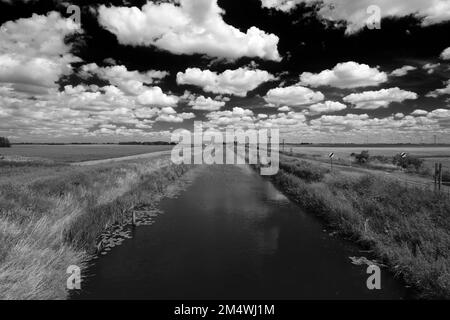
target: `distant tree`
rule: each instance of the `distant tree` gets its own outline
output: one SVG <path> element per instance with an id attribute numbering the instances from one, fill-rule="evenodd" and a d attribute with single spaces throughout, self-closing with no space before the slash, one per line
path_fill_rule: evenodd
<path id="1" fill-rule="evenodd" d="M 9 139 L 5 137 L 0 137 L 0 148 L 7 148 L 11 147 L 11 145 Z"/>
<path id="2" fill-rule="evenodd" d="M 364 164 L 368 162 L 370 157 L 369 152 L 368 150 L 365 150 L 358 154 L 354 153 L 351 154 L 351 156 L 355 158 L 356 162 L 360 164 Z"/>

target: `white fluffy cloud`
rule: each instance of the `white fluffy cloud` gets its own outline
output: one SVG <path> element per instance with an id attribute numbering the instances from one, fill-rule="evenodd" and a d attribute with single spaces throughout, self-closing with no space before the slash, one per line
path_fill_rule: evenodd
<path id="1" fill-rule="evenodd" d="M 315 103 L 324 100 L 324 96 L 321 92 L 312 90 L 308 88 L 301 86 L 288 86 L 290 87 L 276 88 L 269 90 L 264 98 L 269 104 L 277 106 L 283 105 L 292 106 L 302 106 Z"/>
<path id="2" fill-rule="evenodd" d="M 365 121 L 371 118 L 366 114 L 357 115 L 355 114 L 348 114 L 343 116 L 331 115 L 324 115 L 317 119 L 311 121 L 312 124 L 318 126 L 334 126 L 355 127 L 360 127 L 364 125 Z"/>
<path id="3" fill-rule="evenodd" d="M 185 120 L 195 118 L 195 115 L 192 113 L 186 113 L 176 114 L 164 113 L 162 114 L 156 118 L 156 121 L 165 122 L 180 123 L 184 121 Z"/>
<path id="4" fill-rule="evenodd" d="M 231 110 L 219 111 L 211 112 L 206 116 L 209 121 L 206 126 L 214 128 L 233 126 L 234 128 L 249 127 L 253 127 L 255 119 L 252 111 L 248 109 L 244 109 L 239 107 L 235 107 Z"/>
<path id="5" fill-rule="evenodd" d="M 94 85 L 88 86 L 84 85 L 72 86 L 68 85 L 60 92 L 55 89 L 51 89 L 49 94 L 40 96 L 35 99 L 27 99 L 25 93 L 18 93 L 5 87 L 0 87 L 0 133 L 7 132 L 9 136 L 14 135 L 31 140 L 35 137 L 52 140 L 59 137 L 67 138 L 74 137 L 95 138 L 99 139 L 124 136 L 147 137 L 157 134 L 149 131 L 155 122 L 172 122 L 179 123 L 196 116 L 192 113 L 177 113 L 173 107 L 160 105 L 156 107 L 138 104 L 136 96 L 127 95 L 118 88 L 112 85 L 101 87 Z M 155 94 L 150 102 L 154 102 L 159 94 Z"/>
<path id="6" fill-rule="evenodd" d="M 427 96 L 430 97 L 435 97 L 435 98 L 441 95 L 449 95 L 450 93 L 450 81 L 449 79 L 446 83 L 446 87 L 434 90 L 434 91 L 428 93 Z"/>
<path id="7" fill-rule="evenodd" d="M 351 62 L 340 63 L 330 70 L 325 70 L 317 74 L 306 72 L 302 73 L 300 77 L 300 82 L 302 85 L 306 85 L 314 87 L 325 86 L 330 86 L 340 88 L 352 88 L 372 86 L 376 86 L 387 81 L 387 74 L 378 70 L 378 68 L 372 68 L 368 65 L 350 61 Z"/>
<path id="8" fill-rule="evenodd" d="M 292 109 L 291 108 L 287 106 L 285 106 L 278 108 L 277 111 L 282 112 L 288 112 Z"/>
<path id="9" fill-rule="evenodd" d="M 65 19 L 61 17 L 59 13 L 52 12 L 47 15 L 39 15 L 35 14 L 30 17 L 4 23 L 0 29 L 0 82 L 13 84 L 14 88 L 18 90 L 46 93 L 49 88 L 56 87 L 56 83 L 62 75 L 68 74 L 72 71 L 71 63 L 81 60 L 70 53 L 71 47 L 64 42 L 64 38 L 68 35 L 77 32 L 81 32 L 78 26 L 70 19 Z"/>
<path id="10" fill-rule="evenodd" d="M 417 99 L 417 94 L 413 92 L 403 90 L 397 87 L 394 88 L 384 89 L 377 91 L 367 91 L 359 93 L 354 93 L 347 96 L 343 98 L 344 101 L 352 104 L 358 109 L 368 109 L 368 110 L 380 108 L 384 108 L 388 107 L 391 102 L 401 102 L 407 99 Z"/>
<path id="11" fill-rule="evenodd" d="M 450 2 L 447 0 L 360 0 L 320 0 L 261 0 L 263 7 L 273 8 L 284 11 L 289 11 L 300 3 L 314 4 L 318 3 L 322 4 L 321 8 L 318 13 L 322 18 L 333 21 L 338 21 L 342 20 L 347 22 L 347 33 L 353 33 L 366 26 L 371 15 L 367 10 L 369 6 L 374 5 L 379 6 L 381 18 L 388 17 L 401 17 L 410 15 L 414 15 L 422 20 L 422 25 L 428 25 L 450 20 Z"/>
<path id="12" fill-rule="evenodd" d="M 199 96 L 194 100 L 190 101 L 188 105 L 191 106 L 194 110 L 211 111 L 216 111 L 222 108 L 226 103 L 222 101 L 220 101 L 214 100 L 210 98 L 206 98 L 203 96 Z"/>
<path id="13" fill-rule="evenodd" d="M 312 105 L 309 107 L 309 111 L 313 114 L 317 114 L 334 112 L 343 110 L 347 108 L 347 106 L 346 105 L 339 102 L 331 101 L 325 101 L 325 102 Z"/>
<path id="14" fill-rule="evenodd" d="M 81 75 L 91 75 L 95 74 L 101 78 L 109 81 L 113 85 L 118 87 L 125 92 L 129 94 L 137 95 L 141 93 L 145 90 L 144 84 L 151 84 L 158 80 L 162 79 L 168 75 L 169 73 L 165 71 L 152 70 L 144 72 L 130 71 L 124 66 L 120 65 L 105 67 L 99 67 L 96 63 L 92 63 L 83 66 L 81 69 Z"/>
<path id="15" fill-rule="evenodd" d="M 269 60 L 279 61 L 280 57 L 277 48 L 279 38 L 273 34 L 268 34 L 256 27 L 249 28 L 245 33 L 225 22 L 222 17 L 223 11 L 218 5 L 216 0 L 182 0 L 172 3 L 157 3 L 149 2 L 140 9 L 136 7 L 107 7 L 103 5 L 99 7 L 99 21 L 102 26 L 117 36 L 118 41 L 122 44 L 129 45 L 154 46 L 171 52 L 175 54 L 205 54 L 209 56 L 230 59 L 236 59 L 242 57 L 256 57 Z"/>
<path id="16" fill-rule="evenodd" d="M 418 109 L 414 110 L 411 114 L 411 115 L 416 116 L 423 116 L 428 114 L 428 112 L 424 110 L 420 109 Z"/>
<path id="17" fill-rule="evenodd" d="M 178 97 L 172 95 L 168 95 L 164 93 L 160 87 L 147 87 L 137 98 L 137 102 L 143 105 L 167 106 L 176 105 L 179 99 Z"/>
<path id="18" fill-rule="evenodd" d="M 441 54 L 440 57 L 445 60 L 450 60 L 450 47 L 446 48 Z"/>
<path id="19" fill-rule="evenodd" d="M 406 65 L 402 67 L 394 70 L 389 74 L 392 76 L 399 77 L 404 76 L 410 71 L 416 70 L 417 68 L 413 66 Z"/>
<path id="20" fill-rule="evenodd" d="M 241 68 L 234 70 L 227 70 L 219 74 L 208 70 L 202 70 L 198 68 L 188 68 L 184 73 L 180 71 L 177 75 L 177 84 L 188 84 L 201 87 L 204 91 L 222 94 L 230 94 L 243 97 L 247 95 L 248 92 L 257 88 L 260 84 L 275 79 L 272 75 L 266 71 L 260 70 L 253 70 L 245 68 Z"/>
<path id="21" fill-rule="evenodd" d="M 430 74 L 434 73 L 435 69 L 439 67 L 440 65 L 440 63 L 427 63 L 421 67 L 425 70 L 427 70 L 427 73 Z"/>

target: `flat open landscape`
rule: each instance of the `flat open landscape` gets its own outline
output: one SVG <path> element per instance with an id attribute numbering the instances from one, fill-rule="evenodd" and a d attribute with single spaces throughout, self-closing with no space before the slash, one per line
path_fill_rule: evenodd
<path id="1" fill-rule="evenodd" d="M 16 156 L 49 159 L 58 162 L 68 163 L 106 159 L 122 157 L 169 150 L 173 147 L 169 145 L 14 145 L 10 148 L 0 148 L 0 156 L 4 155 L 9 156 Z"/>
<path id="2" fill-rule="evenodd" d="M 358 153 L 364 150 L 368 150 L 370 154 L 376 156 L 381 155 L 388 156 L 392 156 L 399 153 L 404 152 L 420 158 L 450 158 L 450 146 L 441 147 L 429 146 L 403 146 L 383 147 L 363 146 L 353 147 L 331 146 L 293 146 L 292 148 L 295 153 L 302 153 L 310 155 L 318 155 L 327 156 L 331 152 L 335 153 L 336 156 L 344 158 L 349 157 L 351 153 Z M 286 146 L 285 149 L 289 150 L 290 146 Z"/>
<path id="3" fill-rule="evenodd" d="M 285 151 L 290 151 L 291 147 L 294 153 L 303 154 L 307 156 L 312 156 L 320 158 L 328 158 L 328 156 L 332 151 L 335 155 L 335 158 L 342 160 L 352 160 L 350 155 L 353 153 L 359 153 L 364 150 L 368 150 L 371 156 L 382 156 L 391 157 L 402 152 L 406 152 L 407 154 L 424 160 L 425 165 L 429 167 L 433 166 L 435 162 L 442 163 L 442 165 L 450 170 L 450 146 L 386 146 L 388 147 L 360 146 L 354 147 L 332 146 L 293 146 L 285 145 Z"/>

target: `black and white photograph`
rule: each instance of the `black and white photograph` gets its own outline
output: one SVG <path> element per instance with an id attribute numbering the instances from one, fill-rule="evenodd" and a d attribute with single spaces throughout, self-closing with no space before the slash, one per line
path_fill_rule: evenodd
<path id="1" fill-rule="evenodd" d="M 450 0 L 0 0 L 0 300 L 71 300 L 74 304 L 86 301 L 145 301 L 161 311 L 169 319 L 291 319 L 282 308 L 308 301 L 422 301 L 450 300 Z"/>

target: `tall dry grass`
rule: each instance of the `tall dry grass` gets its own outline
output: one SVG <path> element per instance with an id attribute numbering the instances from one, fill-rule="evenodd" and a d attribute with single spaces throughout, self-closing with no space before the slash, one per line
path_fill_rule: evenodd
<path id="1" fill-rule="evenodd" d="M 16 168 L 18 177 L 17 181 L 12 180 L 14 168 L 9 165 L 7 182 L 0 183 L 0 299 L 64 299 L 67 294 L 66 289 L 67 267 L 71 265 L 84 266 L 95 246 L 96 238 L 106 226 L 125 218 L 128 209 L 138 204 L 150 203 L 162 195 L 165 187 L 186 171 L 188 167 L 172 165 L 168 159 L 146 160 L 81 168 L 66 166 L 57 168 L 58 175 L 48 175 L 48 167 L 42 168 L 43 177 L 34 172 L 32 180 L 28 181 L 20 174 L 21 167 Z M 38 166 L 32 171 L 40 170 Z"/>
<path id="2" fill-rule="evenodd" d="M 324 218 L 329 225 L 362 245 L 370 249 L 396 273 L 402 276 L 405 281 L 417 289 L 422 297 L 437 298 L 450 298 L 450 202 L 446 195 L 435 193 L 426 190 L 406 188 L 402 183 L 369 175 L 358 177 L 352 177 L 335 172 L 330 174 L 306 161 L 281 159 L 280 172 L 271 179 L 281 190 L 307 210 L 314 212 Z"/>

